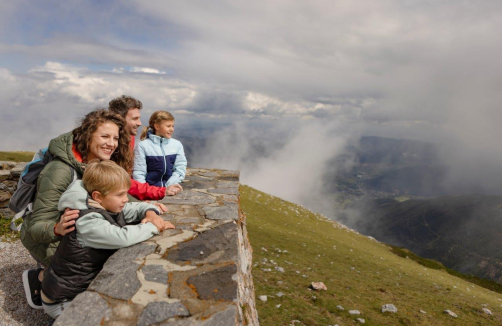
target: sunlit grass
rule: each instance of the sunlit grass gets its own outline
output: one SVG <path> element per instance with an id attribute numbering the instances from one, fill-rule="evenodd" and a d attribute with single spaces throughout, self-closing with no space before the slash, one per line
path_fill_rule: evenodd
<path id="1" fill-rule="evenodd" d="M 246 186 L 241 186 L 241 207 L 246 214 L 250 240 L 253 248 L 253 277 L 257 296 L 268 295 L 268 302 L 256 301 L 261 325 L 290 325 L 292 320 L 299 320 L 305 325 L 353 325 L 356 318 L 364 318 L 367 325 L 502 325 L 502 296 L 449 274 L 444 270 L 427 268 L 410 259 L 393 254 L 390 247 L 349 230 L 340 228 L 334 223 L 299 206 L 258 191 Z M 323 281 L 329 290 L 317 292 L 309 290 L 309 283 Z M 388 303 L 394 304 L 398 310 L 396 314 L 380 312 L 381 306 Z M 448 308 L 460 317 L 454 318 L 443 313 Z M 483 304 L 495 315 L 489 316 L 482 312 Z M 362 315 L 349 315 L 348 310 L 360 310 Z M 275 265 L 284 268 L 284 273 L 275 270 Z M 340 311 L 336 305 L 341 305 L 346 310 Z M 277 296 L 278 291 L 285 294 L 281 298 Z M 262 263 L 265 257 L 268 263 Z"/>

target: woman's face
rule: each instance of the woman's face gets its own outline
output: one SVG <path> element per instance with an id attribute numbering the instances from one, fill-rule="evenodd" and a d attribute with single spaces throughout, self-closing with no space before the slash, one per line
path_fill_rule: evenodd
<path id="1" fill-rule="evenodd" d="M 111 156 L 115 150 L 118 146 L 119 136 L 119 127 L 115 124 L 111 122 L 106 122 L 99 125 L 97 129 L 92 136 L 92 139 L 89 145 L 87 161 L 94 159 L 105 160 L 110 160 Z"/>

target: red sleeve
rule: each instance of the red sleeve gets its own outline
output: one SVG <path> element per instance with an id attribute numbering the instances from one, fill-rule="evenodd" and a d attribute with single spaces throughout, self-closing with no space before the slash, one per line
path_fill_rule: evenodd
<path id="1" fill-rule="evenodd" d="M 160 187 L 152 186 L 147 183 L 141 183 L 131 178 L 131 186 L 128 192 L 130 195 L 140 200 L 159 200 L 164 198 L 166 189 L 165 187 Z"/>

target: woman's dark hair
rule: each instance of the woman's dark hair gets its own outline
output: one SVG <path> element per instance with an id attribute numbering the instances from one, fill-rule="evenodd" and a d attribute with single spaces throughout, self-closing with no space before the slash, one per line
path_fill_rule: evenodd
<path id="1" fill-rule="evenodd" d="M 132 172 L 133 160 L 133 154 L 129 145 L 131 139 L 129 134 L 125 129 L 126 122 L 121 116 L 104 109 L 96 109 L 87 114 L 82 120 L 80 126 L 76 128 L 72 131 L 73 137 L 73 141 L 78 151 L 82 155 L 82 159 L 86 161 L 89 151 L 89 147 L 91 143 L 93 135 L 101 124 L 108 122 L 114 123 L 119 129 L 119 137 L 118 146 L 112 155 L 110 159 L 116 163 L 128 172 Z"/>

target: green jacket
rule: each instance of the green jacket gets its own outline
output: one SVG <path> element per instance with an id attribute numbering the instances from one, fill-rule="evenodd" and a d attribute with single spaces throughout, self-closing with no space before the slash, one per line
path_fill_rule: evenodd
<path id="1" fill-rule="evenodd" d="M 49 264 L 61 238 L 56 236 L 53 231 L 55 223 L 59 221 L 61 213 L 58 209 L 58 203 L 61 196 L 67 189 L 72 182 L 72 167 L 80 179 L 86 165 L 77 161 L 72 151 L 73 135 L 69 132 L 58 137 L 52 140 L 49 145 L 49 150 L 55 157 L 43 170 L 38 178 L 37 185 L 37 193 L 33 208 L 33 213 L 26 216 L 21 229 L 21 240 L 23 244 L 37 260 L 45 265 Z"/>

